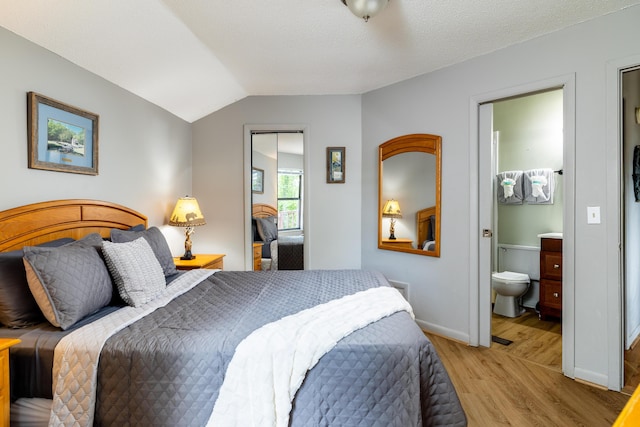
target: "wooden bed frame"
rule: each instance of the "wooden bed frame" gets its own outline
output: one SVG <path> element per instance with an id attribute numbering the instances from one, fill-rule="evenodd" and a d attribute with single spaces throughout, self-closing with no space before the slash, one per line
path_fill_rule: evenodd
<path id="1" fill-rule="evenodd" d="M 264 218 L 272 216 L 278 217 L 278 212 L 276 208 L 270 205 L 266 204 L 252 204 L 252 217 L 260 218 Z"/>
<path id="2" fill-rule="evenodd" d="M 436 214 L 436 207 L 432 206 L 418 211 L 416 214 L 417 230 L 418 239 L 417 244 L 420 249 L 420 245 L 427 239 L 428 231 L 430 227 L 431 223 L 431 216 Z M 436 229 L 435 235 L 438 236 L 438 233 Z M 436 224 L 437 229 L 438 224 Z"/>
<path id="3" fill-rule="evenodd" d="M 146 216 L 129 208 L 111 202 L 83 199 L 67 199 L 30 204 L 0 212 L 0 252 L 15 250 L 28 245 L 35 245 L 61 238 L 67 237 L 78 239 L 92 233 L 98 233 L 103 237 L 109 237 L 112 228 L 127 229 L 138 224 L 148 225 Z"/>

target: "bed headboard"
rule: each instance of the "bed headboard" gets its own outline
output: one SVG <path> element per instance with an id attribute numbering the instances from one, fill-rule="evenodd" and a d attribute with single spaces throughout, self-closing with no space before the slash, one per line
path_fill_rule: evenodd
<path id="1" fill-rule="evenodd" d="M 428 232 L 431 226 L 431 216 L 435 215 L 436 211 L 436 207 L 432 206 L 418 211 L 416 214 L 417 227 L 418 237 L 418 247 L 426 240 L 427 240 Z"/>
<path id="2" fill-rule="evenodd" d="M 110 202 L 82 199 L 70 199 L 44 202 L 27 205 L 0 212 L 0 252 L 19 249 L 27 245 L 35 245 L 65 237 L 79 239 L 89 234 L 98 232 L 102 237 L 109 237 L 111 228 L 126 229 L 139 224 L 147 225 L 147 217 L 129 208 Z"/>
<path id="3" fill-rule="evenodd" d="M 278 217 L 278 212 L 276 208 L 270 205 L 266 204 L 252 204 L 252 217 L 259 218 L 264 218 L 272 216 Z"/>

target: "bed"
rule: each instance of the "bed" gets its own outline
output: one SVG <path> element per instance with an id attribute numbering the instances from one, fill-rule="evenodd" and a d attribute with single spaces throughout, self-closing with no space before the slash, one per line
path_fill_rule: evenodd
<path id="1" fill-rule="evenodd" d="M 428 251 L 434 251 L 436 244 L 436 237 L 437 233 L 436 228 L 437 225 L 436 220 L 436 206 L 432 206 L 427 208 L 417 211 L 416 216 L 416 224 L 418 237 L 417 241 L 420 249 Z"/>
<path id="2" fill-rule="evenodd" d="M 301 271 L 243 272 L 200 270 L 174 272 L 161 251 L 169 248 L 143 214 L 117 204 L 87 200 L 65 200 L 35 204 L 0 212 L 0 293 L 5 300 L 22 288 L 10 288 L 6 282 L 20 278 L 4 274 L 7 259 L 15 261 L 16 249 L 24 252 L 26 275 L 35 273 L 43 282 L 51 281 L 43 272 L 52 266 L 38 261 L 55 259 L 53 274 L 94 263 L 97 270 L 107 268 L 112 292 L 105 305 L 88 313 L 70 321 L 56 298 L 53 321 L 36 300 L 41 312 L 31 313 L 38 321 L 18 317 L 16 328 L 2 327 L 2 336 L 19 338 L 23 341 L 10 350 L 12 422 L 49 419 L 51 425 L 248 425 L 241 417 L 263 416 L 254 425 L 318 426 L 323 425 L 466 425 L 466 419 L 455 391 L 433 347 L 414 322 L 405 300 L 390 298 L 395 291 L 380 273 L 363 271 Z M 72 282 L 91 295 L 102 293 L 102 280 L 80 277 L 56 282 L 61 288 Z M 297 366 L 295 375 L 263 371 L 272 365 L 285 369 L 289 354 L 297 361 L 310 359 L 309 367 Z M 117 264 L 150 265 L 145 278 L 126 277 Z M 150 296 L 138 284 L 158 274 L 166 284 Z M 343 334 L 330 346 L 322 347 L 318 334 L 337 334 Z M 300 378 L 284 400 L 281 387 L 292 378 Z M 305 333 L 288 329 L 297 323 L 308 325 Z M 355 317 L 351 331 L 343 328 L 347 317 Z M 92 256 L 91 260 L 79 264 L 75 257 Z M 96 252 L 106 262 L 104 267 L 94 260 Z M 319 352 L 306 356 L 307 349 L 317 347 Z M 33 247 L 54 242 L 58 247 Z M 113 254 L 122 249 L 123 261 Z M 368 304 L 378 298 L 386 303 Z M 366 302 L 355 309 L 349 304 Z M 101 248 L 93 246 L 96 235 Z M 331 325 L 325 332 L 322 323 Z"/>
<path id="3" fill-rule="evenodd" d="M 278 213 L 276 208 L 267 204 L 254 204 L 252 207 L 252 226 L 254 241 L 262 243 L 262 265 L 264 270 L 304 270 L 304 235 L 289 235 L 278 233 L 277 226 Z M 265 231 L 266 227 L 271 227 L 271 231 Z"/>

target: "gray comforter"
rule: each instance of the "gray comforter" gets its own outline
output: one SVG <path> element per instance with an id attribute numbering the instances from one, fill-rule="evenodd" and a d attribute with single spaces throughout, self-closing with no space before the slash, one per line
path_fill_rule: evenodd
<path id="1" fill-rule="evenodd" d="M 169 304 L 121 331 L 108 340 L 101 355 L 98 378 L 98 400 L 96 404 L 96 425 L 176 426 L 183 425 L 204 425 L 209 417 L 227 366 L 238 343 L 257 328 L 282 317 L 330 300 L 375 286 L 387 286 L 388 282 L 378 273 L 357 271 L 278 271 L 274 272 L 219 272 Z M 308 374 L 295 398 L 291 426 L 375 426 L 466 425 L 465 416 L 448 376 L 430 343 L 406 312 L 400 312 L 360 329 L 339 342 Z"/>

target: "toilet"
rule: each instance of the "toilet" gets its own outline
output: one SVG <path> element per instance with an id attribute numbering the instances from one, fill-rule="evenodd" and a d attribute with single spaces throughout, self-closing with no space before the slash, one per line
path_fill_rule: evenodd
<path id="1" fill-rule="evenodd" d="M 526 293 L 530 284 L 530 277 L 526 274 L 508 271 L 502 272 L 494 272 L 492 275 L 492 286 L 496 293 L 496 297 L 493 312 L 500 315 L 508 317 L 517 317 L 524 313 L 525 309 L 520 307 L 517 299 Z"/>

